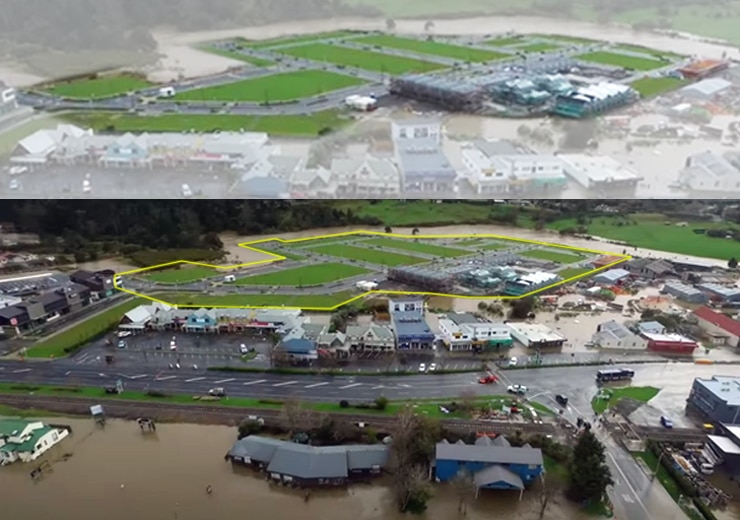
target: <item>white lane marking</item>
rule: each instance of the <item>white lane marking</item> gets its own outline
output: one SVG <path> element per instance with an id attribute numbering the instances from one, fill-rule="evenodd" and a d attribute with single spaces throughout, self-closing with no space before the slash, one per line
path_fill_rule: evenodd
<path id="1" fill-rule="evenodd" d="M 140 375 L 131 376 L 130 379 L 134 380 L 139 379 L 145 378 L 149 376 L 146 374 L 138 374 Z"/>
<path id="2" fill-rule="evenodd" d="M 12 373 L 17 374 L 22 373 L 26 373 L 31 371 L 30 367 L 25 369 L 18 369 L 13 371 Z"/>
<path id="3" fill-rule="evenodd" d="M 314 388 L 320 386 L 328 385 L 330 383 L 326 382 L 319 382 L 321 383 L 316 383 L 305 386 L 304 388 Z"/>
<path id="4" fill-rule="evenodd" d="M 411 385 L 403 384 L 398 384 L 399 387 L 404 388 L 411 388 Z"/>
<path id="5" fill-rule="evenodd" d="M 631 484 L 629 480 L 617 462 L 616 458 L 608 451 L 607 454 L 611 460 L 627 486 L 649 518 L 653 518 L 648 510 L 645 505 L 640 498 L 638 494 Z"/>
<path id="6" fill-rule="evenodd" d="M 243 383 L 243 385 L 252 385 L 262 383 L 268 381 L 266 380 L 263 379 L 259 380 L 251 381 Z"/>
<path id="7" fill-rule="evenodd" d="M 625 502 L 630 504 L 634 504 L 635 502 L 631 495 L 627 494 L 622 494 L 621 496 Z"/>
<path id="8" fill-rule="evenodd" d="M 273 387 L 278 387 L 296 384 L 298 382 L 296 381 L 287 381 L 289 382 L 285 382 L 274 384 Z"/>
<path id="9" fill-rule="evenodd" d="M 205 377 L 196 377 L 194 378 L 188 379 L 184 382 L 191 382 L 200 381 L 205 379 Z"/>
<path id="10" fill-rule="evenodd" d="M 377 385 L 379 386 L 375 386 L 370 389 L 374 390 L 381 389 L 386 388 L 386 387 L 382 385 Z"/>
<path id="11" fill-rule="evenodd" d="M 163 381 L 175 379 L 178 376 L 164 376 L 157 379 L 159 381 Z"/>
<path id="12" fill-rule="evenodd" d="M 230 382 L 235 380 L 235 378 L 226 378 L 228 379 L 224 379 L 216 381 L 215 380 L 215 384 L 218 384 Z"/>
<path id="13" fill-rule="evenodd" d="M 69 376 L 71 374 L 71 370 L 70 370 L 66 372 L 65 371 L 65 376 Z"/>
<path id="14" fill-rule="evenodd" d="M 355 387 L 360 386 L 363 384 L 361 383 L 355 383 L 347 385 L 340 387 L 338 388 L 340 389 L 346 389 Z"/>

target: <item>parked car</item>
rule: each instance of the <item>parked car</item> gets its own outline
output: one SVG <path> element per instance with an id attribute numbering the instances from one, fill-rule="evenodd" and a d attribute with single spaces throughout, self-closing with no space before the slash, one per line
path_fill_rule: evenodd
<path id="1" fill-rule="evenodd" d="M 120 340 L 118 343 L 118 347 L 119 349 L 123 349 L 127 347 L 127 342 L 124 340 Z"/>
<path id="2" fill-rule="evenodd" d="M 193 196 L 193 192 L 188 184 L 182 184 L 181 189 L 181 193 L 184 198 L 189 198 Z"/>
<path id="3" fill-rule="evenodd" d="M 211 388 L 208 392 L 210 396 L 219 397 L 224 397 L 226 396 L 226 392 L 224 388 L 222 387 L 219 387 L 215 388 Z"/>
<path id="4" fill-rule="evenodd" d="M 424 363 L 420 363 L 418 369 L 419 372 L 424 373 L 426 372 L 426 364 Z"/>
<path id="5" fill-rule="evenodd" d="M 517 357 L 511 357 L 508 362 L 508 366 L 511 367 L 517 366 L 518 362 L 518 361 Z"/>
<path id="6" fill-rule="evenodd" d="M 132 332 L 130 331 L 119 331 L 117 335 L 120 338 L 124 338 L 132 335 Z"/>
<path id="7" fill-rule="evenodd" d="M 14 191 L 20 189 L 20 182 L 18 179 L 12 178 L 9 184 L 9 189 Z"/>
<path id="8" fill-rule="evenodd" d="M 433 372 L 437 370 L 437 364 L 435 363 L 431 363 L 429 366 L 428 371 Z"/>
<path id="9" fill-rule="evenodd" d="M 118 394 L 118 388 L 115 386 L 109 386 L 104 389 L 106 394 Z"/>
<path id="10" fill-rule="evenodd" d="M 527 388 L 526 386 L 515 384 L 517 385 L 510 385 L 507 390 L 510 393 L 519 394 L 521 395 L 526 393 L 527 392 Z"/>
<path id="11" fill-rule="evenodd" d="M 565 396 L 561 394 L 557 394 L 555 397 L 556 402 L 562 406 L 564 407 L 567 406 L 568 402 L 568 398 Z"/>
<path id="12" fill-rule="evenodd" d="M 663 427 L 667 429 L 672 429 L 673 427 L 673 423 L 671 419 L 665 416 L 661 416 L 660 418 L 660 422 Z"/>
<path id="13" fill-rule="evenodd" d="M 240 344 L 239 350 L 241 355 L 245 355 L 249 353 L 249 348 L 245 345 L 247 344 Z"/>

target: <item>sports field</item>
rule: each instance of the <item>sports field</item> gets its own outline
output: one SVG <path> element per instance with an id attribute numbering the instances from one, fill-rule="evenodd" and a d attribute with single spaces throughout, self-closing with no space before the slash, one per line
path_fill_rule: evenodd
<path id="1" fill-rule="evenodd" d="M 585 44 L 594 43 L 594 40 L 579 37 L 563 35 L 551 34 L 534 34 L 532 35 L 528 35 L 532 38 L 542 39 L 551 41 L 560 42 L 568 44 Z"/>
<path id="2" fill-rule="evenodd" d="M 442 69 L 444 65 L 409 58 L 387 55 L 381 53 L 319 43 L 285 48 L 275 52 L 317 62 L 326 62 L 341 66 L 351 67 L 394 75 L 400 75 L 413 72 L 418 73 L 429 72 Z"/>
<path id="3" fill-rule="evenodd" d="M 508 54 L 462 46 L 419 39 L 398 37 L 390 35 L 372 35 L 353 40 L 355 43 L 382 47 L 419 53 L 472 62 L 485 62 L 509 58 Z"/>
<path id="4" fill-rule="evenodd" d="M 266 307 L 292 307 L 306 309 L 316 309 L 327 310 L 340 305 L 354 297 L 350 293 L 344 292 L 327 294 L 307 295 L 273 294 L 241 294 L 219 295 L 206 295 L 198 293 L 175 292 L 155 295 L 158 299 L 184 307 L 253 307 L 257 308 Z"/>
<path id="5" fill-rule="evenodd" d="M 269 273 L 240 278 L 236 280 L 237 285 L 301 286 L 320 285 L 364 274 L 370 272 L 368 269 L 348 264 L 338 263 L 325 263 L 310 265 Z"/>
<path id="6" fill-rule="evenodd" d="M 531 43 L 531 44 L 514 47 L 513 49 L 519 52 L 531 53 L 540 52 L 554 51 L 560 48 L 560 46 L 554 44 L 548 43 Z"/>
<path id="7" fill-rule="evenodd" d="M 273 61 L 258 58 L 236 51 L 226 50 L 206 44 L 196 46 L 197 49 L 216 55 L 235 60 L 240 61 L 254 65 L 256 67 L 267 67 L 275 64 Z"/>
<path id="8" fill-rule="evenodd" d="M 456 247 L 457 246 L 466 247 L 470 247 L 479 245 L 483 240 L 481 239 L 466 239 L 455 242 Z"/>
<path id="9" fill-rule="evenodd" d="M 217 86 L 204 88 L 178 93 L 174 99 L 178 101 L 232 101 L 255 102 L 288 101 L 315 96 L 323 93 L 364 84 L 363 80 L 353 77 L 320 70 L 302 70 L 265 76 Z"/>
<path id="10" fill-rule="evenodd" d="M 686 84 L 686 81 L 675 77 L 659 77 L 655 78 L 651 77 L 647 77 L 636 80 L 629 85 L 643 97 L 648 97 L 660 94 L 672 90 L 676 89 Z"/>
<path id="11" fill-rule="evenodd" d="M 278 46 L 287 45 L 295 45 L 333 39 L 351 36 L 356 33 L 349 31 L 335 31 L 333 32 L 311 34 L 306 34 L 289 37 L 279 38 L 264 40 L 253 40 L 237 39 L 239 45 L 253 49 L 267 49 Z"/>
<path id="12" fill-rule="evenodd" d="M 81 79 L 52 85 L 44 89 L 45 92 L 58 96 L 71 99 L 78 99 L 101 98 L 112 97 L 125 94 L 129 92 L 149 88 L 153 85 L 142 78 L 128 75 L 116 75 L 114 76 L 108 76 L 91 79 Z"/>
<path id="13" fill-rule="evenodd" d="M 472 254 L 471 252 L 464 250 L 421 242 L 406 240 L 398 240 L 386 238 L 375 238 L 361 242 L 364 245 L 368 245 L 420 253 L 445 258 L 453 258 Z"/>
<path id="14" fill-rule="evenodd" d="M 638 71 L 649 71 L 661 68 L 667 66 L 667 64 L 658 60 L 627 55 L 604 51 L 597 51 L 575 56 L 575 59 L 605 65 L 620 67 L 626 69 L 630 69 Z"/>
<path id="15" fill-rule="evenodd" d="M 309 250 L 322 254 L 344 258 L 351 260 L 361 261 L 388 267 L 395 267 L 405 265 L 411 265 L 421 263 L 427 260 L 416 257 L 348 245 L 338 244 L 314 247 Z"/>
<path id="16" fill-rule="evenodd" d="M 487 243 L 483 245 L 477 248 L 477 249 L 489 251 L 490 250 L 497 250 L 504 249 L 513 245 L 515 245 L 515 243 L 510 244 L 496 243 Z"/>
<path id="17" fill-rule="evenodd" d="M 565 280 L 591 272 L 594 269 L 587 267 L 576 267 L 572 268 L 566 268 L 558 271 L 558 275 Z"/>
<path id="18" fill-rule="evenodd" d="M 514 37 L 501 37 L 488 40 L 484 42 L 486 45 L 490 45 L 498 47 L 506 47 L 521 44 L 527 41 L 520 36 L 516 36 Z"/>
<path id="19" fill-rule="evenodd" d="M 145 272 L 145 277 L 152 282 L 167 284 L 189 283 L 203 279 L 213 277 L 220 273 L 216 270 L 211 268 L 196 266 L 190 266 L 186 264 L 180 264 L 184 267 L 177 269 L 169 269 L 158 271 L 153 271 L 148 274 Z"/>
<path id="20" fill-rule="evenodd" d="M 551 261 L 564 264 L 568 264 L 576 262 L 582 259 L 582 257 L 576 253 L 570 253 L 554 251 L 550 249 L 534 249 L 519 253 L 521 256 Z"/>

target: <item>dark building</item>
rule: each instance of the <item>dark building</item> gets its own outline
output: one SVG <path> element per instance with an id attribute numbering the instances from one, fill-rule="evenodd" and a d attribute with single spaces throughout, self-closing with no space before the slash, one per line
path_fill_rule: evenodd
<path id="1" fill-rule="evenodd" d="M 113 282 L 114 273 L 111 271 L 103 271 L 93 272 L 81 270 L 73 273 L 70 277 L 71 281 L 84 286 L 88 288 L 93 299 L 105 298 L 111 296 L 115 290 Z"/>
<path id="2" fill-rule="evenodd" d="M 431 349 L 434 343 L 435 335 L 431 330 L 425 319 L 424 312 L 424 304 L 422 300 L 411 300 L 405 301 L 389 300 L 389 310 L 391 317 L 392 327 L 396 336 L 397 349 L 402 350 L 406 350 Z"/>
<path id="3" fill-rule="evenodd" d="M 454 282 L 453 278 L 442 270 L 410 266 L 412 267 L 400 267 L 389 270 L 388 275 L 389 280 L 418 288 L 426 291 L 444 293 L 452 293 L 454 289 Z"/>
<path id="4" fill-rule="evenodd" d="M 740 420 L 740 377 L 715 376 L 710 379 L 695 378 L 686 404 L 689 408 L 699 412 L 705 419 L 715 424 L 724 423 L 730 425 L 737 425 Z"/>

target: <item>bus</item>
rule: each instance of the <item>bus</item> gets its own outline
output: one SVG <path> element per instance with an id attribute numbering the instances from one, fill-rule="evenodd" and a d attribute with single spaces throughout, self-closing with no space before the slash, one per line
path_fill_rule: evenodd
<path id="1" fill-rule="evenodd" d="M 635 371 L 621 368 L 614 368 L 612 369 L 607 369 L 599 370 L 596 375 L 596 379 L 597 383 L 603 383 L 612 381 L 627 380 L 634 378 L 634 372 Z"/>

